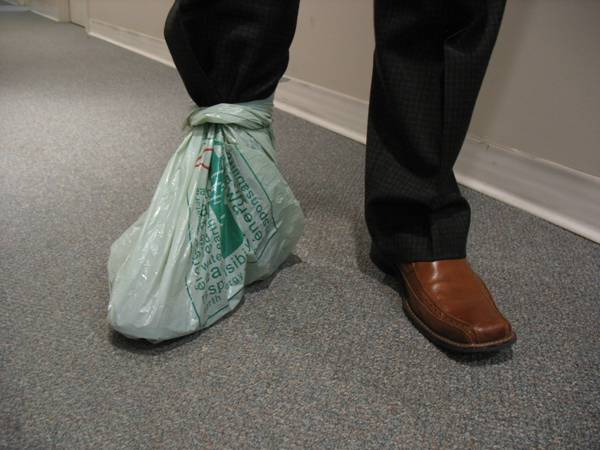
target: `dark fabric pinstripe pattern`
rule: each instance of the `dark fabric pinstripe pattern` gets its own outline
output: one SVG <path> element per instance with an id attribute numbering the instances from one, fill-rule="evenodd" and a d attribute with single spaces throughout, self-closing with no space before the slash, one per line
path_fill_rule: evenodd
<path id="1" fill-rule="evenodd" d="M 376 49 L 374 59 L 367 144 L 365 213 L 368 227 L 374 242 L 389 256 L 403 261 L 430 260 L 464 257 L 470 220 L 470 207 L 460 193 L 452 169 L 464 140 L 474 106 L 498 31 L 504 7 L 504 0 L 375 0 Z"/>
<path id="2" fill-rule="evenodd" d="M 375 34 L 376 38 L 369 115 L 365 185 L 365 217 L 373 241 L 384 254 L 399 261 L 433 260 L 464 257 L 470 221 L 470 208 L 458 188 L 452 169 L 466 134 L 474 106 L 498 31 L 506 0 L 375 0 Z M 273 92 L 288 64 L 288 51 L 295 29 L 299 0 L 177 0 L 168 16 L 165 34 L 173 58 L 191 97 L 199 106 L 224 102 L 233 103 L 267 97 Z"/>
<path id="3" fill-rule="evenodd" d="M 165 28 L 165 37 L 174 61 L 188 91 L 195 103 L 201 106 L 207 106 L 218 103 L 233 103 L 265 98 L 273 93 L 288 64 L 289 49 L 295 32 L 299 0 L 176 0 L 168 16 Z"/>

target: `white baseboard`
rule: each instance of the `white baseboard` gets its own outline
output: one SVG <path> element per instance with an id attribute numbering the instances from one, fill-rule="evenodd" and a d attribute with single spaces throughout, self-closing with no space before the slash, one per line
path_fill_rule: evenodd
<path id="1" fill-rule="evenodd" d="M 22 5 L 19 5 L 16 1 L 12 0 L 4 0 L 10 5 L 0 5 L 0 12 L 24 12 L 29 10 L 29 8 Z"/>
<path id="2" fill-rule="evenodd" d="M 461 184 L 521 209 L 600 244 L 600 178 L 583 173 L 548 161 L 532 157 L 526 153 L 485 142 L 474 136 L 468 136 L 455 167 L 456 178 Z M 366 140 L 366 129 L 369 103 L 326 88 L 289 77 L 284 77 L 276 92 L 274 104 L 277 108 L 364 144 Z M 174 65 L 164 39 L 160 39 L 91 18 L 89 25 L 89 34 L 170 66 Z"/>
<path id="3" fill-rule="evenodd" d="M 600 178 L 545 160 L 533 157 L 523 152 L 480 141 L 471 135 L 464 144 L 455 168 L 456 179 L 462 184 L 539 217 L 600 244 Z"/>
<path id="4" fill-rule="evenodd" d="M 368 110 L 368 102 L 358 99 L 297 79 L 286 76 L 281 81 L 277 89 L 274 103 L 277 108 L 359 142 L 366 143 L 366 137 Z"/>
<path id="5" fill-rule="evenodd" d="M 29 9 L 25 4 L 21 4 L 15 0 L 4 0 L 8 3 L 13 7 L 3 7 L 0 11 L 18 11 L 16 12 L 28 11 Z"/>
<path id="6" fill-rule="evenodd" d="M 29 10 L 33 13 L 45 18 L 56 22 L 60 22 L 60 19 L 57 17 L 44 13 L 41 12 L 30 8 Z"/>
<path id="7" fill-rule="evenodd" d="M 0 12 L 4 13 L 15 12 L 24 12 L 29 11 L 29 9 L 25 7 L 19 6 L 15 6 L 11 4 L 11 5 L 6 6 L 4 5 L 0 5 Z"/>
<path id="8" fill-rule="evenodd" d="M 537 216 L 600 244 L 600 178 L 541 159 L 532 157 L 524 152 L 485 142 L 475 136 L 469 135 L 465 143 L 455 166 L 456 177 L 459 183 Z M 362 143 L 366 143 L 366 129 L 368 110 L 367 102 L 286 76 L 276 91 L 275 106 L 285 111 Z"/>
<path id="9" fill-rule="evenodd" d="M 69 5 L 69 0 L 54 0 L 50 2 L 42 0 L 28 0 L 25 5 L 34 13 L 51 20 L 58 22 L 70 22 Z"/>
<path id="10" fill-rule="evenodd" d="M 172 67 L 175 67 L 166 43 L 164 39 L 161 39 L 92 18 L 89 20 L 88 29 L 89 35 L 106 41 Z"/>

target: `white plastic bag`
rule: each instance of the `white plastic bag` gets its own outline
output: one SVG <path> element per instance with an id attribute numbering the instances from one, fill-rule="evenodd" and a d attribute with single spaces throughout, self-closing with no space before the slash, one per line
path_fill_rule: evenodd
<path id="1" fill-rule="evenodd" d="M 189 334 L 211 325 L 237 305 L 244 294 L 244 286 L 271 275 L 291 253 L 303 230 L 304 218 L 299 205 L 276 166 L 271 125 L 272 101 L 271 97 L 264 100 L 235 104 L 220 104 L 206 108 L 196 108 L 187 120 L 191 130 L 170 160 L 161 178 L 149 208 L 112 244 L 108 265 L 110 288 L 108 319 L 113 328 L 128 337 L 145 339 L 156 342 Z"/>

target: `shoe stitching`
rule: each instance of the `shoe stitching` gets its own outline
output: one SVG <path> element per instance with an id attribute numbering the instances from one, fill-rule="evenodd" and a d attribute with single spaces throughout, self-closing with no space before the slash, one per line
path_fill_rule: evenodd
<path id="1" fill-rule="evenodd" d="M 469 348 L 470 349 L 485 348 L 496 345 L 503 344 L 516 338 L 513 332 L 509 337 L 483 343 L 476 343 L 478 342 L 463 344 L 452 340 L 438 333 L 427 326 L 412 309 L 409 304 L 408 306 L 410 312 L 414 317 L 422 326 L 426 327 L 428 332 L 432 334 L 435 338 L 457 347 L 465 349 Z"/>
<path id="2" fill-rule="evenodd" d="M 504 316 L 497 306 L 487 286 L 479 276 L 479 275 L 473 272 L 476 278 L 484 290 L 487 295 L 485 297 L 487 301 L 493 308 L 503 319 L 508 325 L 509 330 L 511 335 L 513 334 L 512 326 Z"/>
<path id="3" fill-rule="evenodd" d="M 441 310 L 429 296 L 423 287 L 419 279 L 415 275 L 416 282 L 422 293 L 425 301 L 423 303 L 428 310 L 432 314 L 442 321 L 446 318 L 448 322 L 466 334 L 467 338 L 471 340 L 473 344 L 476 343 L 476 337 L 473 331 L 468 328 L 470 326 L 465 322 L 463 322 Z M 415 292 L 406 277 L 403 277 L 408 287 Z M 419 298 L 416 294 L 415 297 Z"/>

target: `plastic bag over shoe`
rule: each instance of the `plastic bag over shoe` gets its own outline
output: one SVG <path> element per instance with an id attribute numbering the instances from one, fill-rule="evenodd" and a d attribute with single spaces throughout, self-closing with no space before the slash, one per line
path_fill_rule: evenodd
<path id="1" fill-rule="evenodd" d="M 165 168 L 149 207 L 112 245 L 108 265 L 110 288 L 108 319 L 114 329 L 130 338 L 142 338 L 155 342 L 183 336 L 209 326 L 236 307 L 244 293 L 244 286 L 270 276 L 292 252 L 303 231 L 304 218 L 300 206 L 276 166 L 271 125 L 273 104 L 271 97 L 264 100 L 235 104 L 220 104 L 205 108 L 195 108 L 188 118 L 189 132 Z"/>

